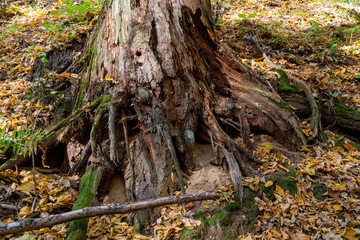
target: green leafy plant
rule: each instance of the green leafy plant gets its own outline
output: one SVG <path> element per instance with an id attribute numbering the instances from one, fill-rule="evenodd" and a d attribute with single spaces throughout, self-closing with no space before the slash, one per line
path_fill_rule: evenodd
<path id="1" fill-rule="evenodd" d="M 66 6 L 64 9 L 60 10 L 61 13 L 66 13 L 71 19 L 71 21 L 78 22 L 83 21 L 88 18 L 92 18 L 93 17 L 95 12 L 101 9 L 101 0 L 94 1 L 88 0 L 82 1 L 81 5 L 76 3 L 72 0 L 65 0 L 62 2 L 64 2 Z"/>
<path id="2" fill-rule="evenodd" d="M 243 14 L 241 13 L 238 15 L 240 19 L 241 18 L 243 20 L 235 20 L 235 22 L 240 22 L 245 20 L 246 19 L 251 18 L 255 18 L 257 15 L 257 13 L 253 13 L 246 15 L 248 14 Z"/>
<path id="3" fill-rule="evenodd" d="M 61 34 L 64 30 L 64 26 L 62 24 L 58 24 L 52 25 L 53 24 L 49 21 L 46 21 L 44 22 L 45 32 L 51 32 L 55 34 L 55 36 L 57 36 Z"/>
<path id="4" fill-rule="evenodd" d="M 32 139 L 34 140 L 41 133 L 42 129 L 39 129 L 37 132 L 33 133 L 33 130 L 31 125 L 26 128 L 21 127 L 21 129 L 17 131 L 17 127 L 15 127 L 11 135 L 7 137 L 7 127 L 5 126 L 2 130 L 0 134 L 0 159 L 4 159 L 5 155 L 8 151 L 8 150 L 12 149 L 12 154 L 14 155 L 18 155 L 21 151 L 25 157 L 31 150 L 31 143 Z"/>
<path id="5" fill-rule="evenodd" d="M 47 56 L 45 52 L 41 52 L 40 54 L 41 62 L 44 63 L 49 63 L 49 62 L 46 57 Z"/>
<path id="6" fill-rule="evenodd" d="M 319 27 L 323 26 L 319 23 L 315 21 L 311 21 L 312 24 L 310 28 L 310 34 L 315 35 L 316 35 L 320 32 L 321 28 Z"/>

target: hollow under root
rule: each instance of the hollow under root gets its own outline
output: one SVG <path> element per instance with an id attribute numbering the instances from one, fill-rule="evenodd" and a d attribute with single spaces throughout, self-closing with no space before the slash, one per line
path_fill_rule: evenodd
<path id="1" fill-rule="evenodd" d="M 205 100 L 205 106 L 204 121 L 210 130 L 212 132 L 216 142 L 220 146 L 228 165 L 232 181 L 237 190 L 240 199 L 242 202 L 243 192 L 243 188 L 242 175 L 241 170 L 245 172 L 245 167 L 244 163 L 236 146 L 234 142 L 221 128 L 218 122 L 210 109 L 209 104 L 207 100 Z"/>

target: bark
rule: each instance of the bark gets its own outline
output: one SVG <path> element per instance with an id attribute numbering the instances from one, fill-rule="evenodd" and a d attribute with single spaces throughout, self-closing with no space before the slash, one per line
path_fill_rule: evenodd
<path id="1" fill-rule="evenodd" d="M 80 84 L 77 105 L 80 106 L 104 93 L 110 93 L 118 112 L 125 108 L 129 115 L 136 114 L 139 122 L 138 131 L 130 144 L 132 151 L 131 156 L 118 156 L 127 163 L 127 168 L 124 172 L 127 188 L 135 190 L 127 198 L 139 200 L 166 195 L 182 185 L 182 173 L 189 173 L 193 168 L 192 149 L 197 131 L 203 126 L 213 132 L 213 140 L 223 151 L 226 160 L 233 168 L 232 179 L 240 192 L 242 187 L 240 170 L 244 170 L 245 162 L 241 156 L 244 151 L 221 127 L 217 119 L 221 118 L 230 119 L 234 122 L 244 121 L 244 116 L 252 129 L 263 130 L 280 139 L 286 137 L 294 145 L 304 144 L 304 139 L 294 116 L 282 103 L 278 97 L 266 90 L 246 68 L 234 58 L 230 50 L 217 42 L 210 27 L 204 25 L 211 23 L 208 11 L 209 1 L 165 1 L 157 0 L 141 1 L 133 4 L 129 1 L 112 0 L 106 3 L 105 9 L 93 38 L 89 43 L 90 61 Z M 178 177 L 178 186 L 171 181 L 171 171 Z M 120 138 L 118 148 L 125 148 Z M 132 178 L 137 179 L 132 187 Z M 134 131 L 128 131 L 133 136 Z"/>
<path id="2" fill-rule="evenodd" d="M 69 212 L 59 214 L 48 217 L 31 219 L 26 219 L 19 222 L 13 222 L 0 225 L 0 236 L 26 231 L 39 229 L 52 226 L 70 221 L 92 217 L 97 216 L 115 214 L 124 214 L 145 209 L 159 207 L 164 205 L 177 204 L 199 201 L 215 199 L 221 196 L 212 193 L 202 193 L 198 194 L 166 197 L 157 199 L 152 199 L 145 201 L 131 203 L 115 204 L 111 204 L 103 206 L 91 207 L 84 208 L 80 210 L 76 210 Z"/>

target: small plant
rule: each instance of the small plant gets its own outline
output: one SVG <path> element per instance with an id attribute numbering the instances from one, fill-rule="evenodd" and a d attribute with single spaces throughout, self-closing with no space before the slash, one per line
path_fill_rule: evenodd
<path id="1" fill-rule="evenodd" d="M 248 14 L 243 14 L 241 13 L 237 16 L 240 16 L 238 17 L 242 19 L 240 20 L 235 20 L 235 22 L 240 22 L 240 23 L 244 22 L 248 22 L 248 19 L 251 18 L 255 18 L 257 15 L 257 13 L 253 13 L 246 15 Z"/>
<path id="2" fill-rule="evenodd" d="M 40 54 L 41 62 L 44 63 L 49 63 L 49 62 L 46 57 L 47 56 L 45 52 L 41 52 Z"/>
<path id="3" fill-rule="evenodd" d="M 99 11 L 101 8 L 101 0 L 94 1 L 88 0 L 82 1 L 81 5 L 76 3 L 72 0 L 65 0 L 62 2 L 64 2 L 66 6 L 64 9 L 60 10 L 60 12 L 68 14 L 68 15 L 71 19 L 71 21 L 76 22 L 80 22 L 86 20 L 84 19 L 89 19 L 93 17 L 95 12 Z"/>
<path id="4" fill-rule="evenodd" d="M 310 28 L 310 34 L 315 35 L 317 35 L 320 31 L 321 30 L 320 27 L 323 26 L 319 23 L 315 21 L 311 21 L 312 24 Z"/>
<path id="5" fill-rule="evenodd" d="M 44 22 L 45 32 L 50 32 L 55 34 L 55 36 L 57 36 L 61 34 L 64 30 L 64 26 L 61 24 L 51 25 L 53 24 L 49 21 L 46 21 Z"/>
<path id="6" fill-rule="evenodd" d="M 32 139 L 34 139 L 41 133 L 41 129 L 40 129 L 36 132 L 33 135 L 32 127 L 31 125 L 26 128 L 21 127 L 21 130 L 16 130 L 19 128 L 15 127 L 14 129 L 11 135 L 12 136 L 7 136 L 6 131 L 7 133 L 7 127 L 5 126 L 2 130 L 0 134 L 0 159 L 4 159 L 5 154 L 9 151 L 8 150 L 12 148 L 12 154 L 14 155 L 18 155 L 21 151 L 25 157 L 31 150 L 31 143 Z"/>

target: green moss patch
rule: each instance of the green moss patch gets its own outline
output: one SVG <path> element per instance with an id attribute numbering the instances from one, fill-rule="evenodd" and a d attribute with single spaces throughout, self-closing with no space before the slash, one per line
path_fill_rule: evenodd
<path id="1" fill-rule="evenodd" d="M 222 226 L 226 224 L 228 220 L 228 216 L 222 211 L 221 210 L 217 212 L 208 220 L 208 224 L 211 226 L 217 224 L 215 223 L 219 223 L 220 226 Z"/>
<path id="2" fill-rule="evenodd" d="M 280 77 L 277 83 L 278 85 L 278 90 L 281 91 L 288 91 L 296 93 L 300 92 L 299 91 L 299 90 L 296 86 L 291 84 L 287 77 L 285 72 L 283 70 L 279 69 L 275 69 L 276 72 L 279 73 Z"/>
<path id="3" fill-rule="evenodd" d="M 283 174 L 272 179 L 271 179 L 274 184 L 268 187 L 263 186 L 263 189 L 262 189 L 268 199 L 272 200 L 276 200 L 275 199 L 273 192 L 275 191 L 277 185 L 284 189 L 285 191 L 288 190 L 292 196 L 295 196 L 298 190 L 297 185 L 296 187 L 297 181 L 292 177 L 295 177 L 295 167 L 290 170 L 289 174 Z"/>
<path id="4" fill-rule="evenodd" d="M 185 228 L 181 231 L 180 240 L 197 240 L 201 238 L 201 228 L 189 229 Z"/>
<path id="5" fill-rule="evenodd" d="M 313 192 L 315 198 L 321 201 L 324 201 L 325 199 L 324 195 L 327 191 L 327 187 L 323 184 L 315 183 L 317 184 L 313 184 L 310 190 L 311 191 Z"/>
<path id="6" fill-rule="evenodd" d="M 354 117 L 358 120 L 360 120 L 360 112 L 358 108 L 353 107 L 349 107 L 343 104 L 344 103 L 340 103 L 336 105 L 335 108 L 336 115 L 341 116 L 356 116 Z"/>

